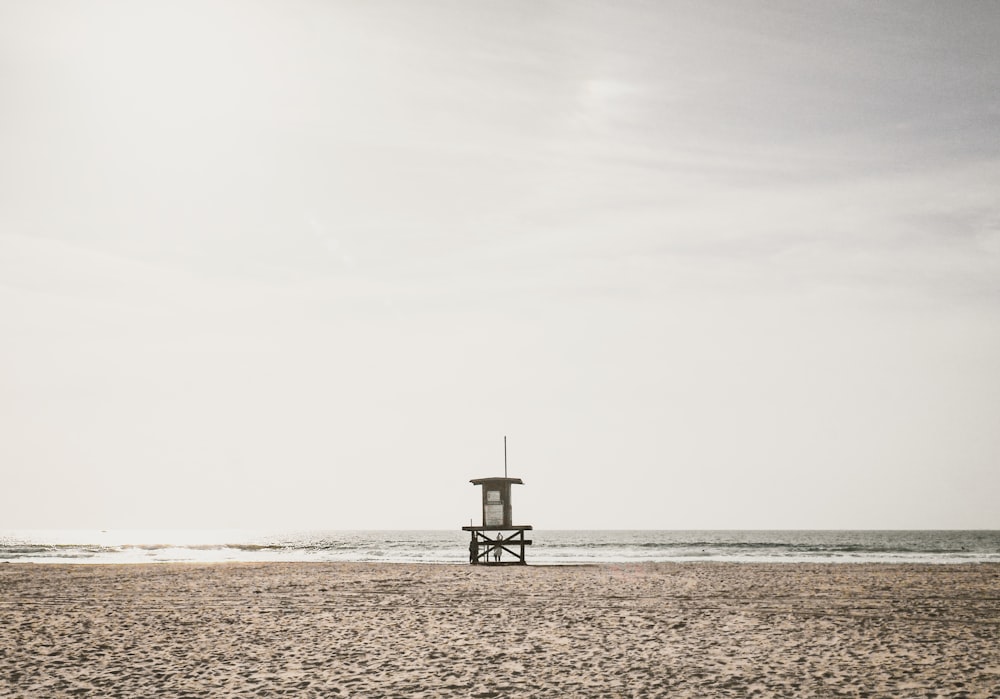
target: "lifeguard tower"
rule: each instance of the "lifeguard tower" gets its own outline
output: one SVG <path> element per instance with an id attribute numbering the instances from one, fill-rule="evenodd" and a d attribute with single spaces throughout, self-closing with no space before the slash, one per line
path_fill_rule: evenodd
<path id="1" fill-rule="evenodd" d="M 525 547 L 533 543 L 525 537 L 525 532 L 532 529 L 532 525 L 514 525 L 512 517 L 511 496 L 511 484 L 524 484 L 520 478 L 509 478 L 506 474 L 506 437 L 504 441 L 505 461 L 505 477 L 494 477 L 471 479 L 472 484 L 482 486 L 482 526 L 464 526 L 462 529 L 471 533 L 469 548 L 470 563 L 474 565 L 525 565 Z M 514 560 L 502 560 L 505 552 L 513 556 Z"/>

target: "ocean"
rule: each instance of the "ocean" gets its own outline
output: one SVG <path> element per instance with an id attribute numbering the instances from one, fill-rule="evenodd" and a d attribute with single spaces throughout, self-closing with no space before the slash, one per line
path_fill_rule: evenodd
<path id="1" fill-rule="evenodd" d="M 583 530 L 565 531 L 538 530 L 527 533 L 534 543 L 527 550 L 528 564 L 558 564 L 696 561 L 822 563 L 967 563 L 1000 562 L 1000 531 L 913 530 L 907 531 L 665 531 Z M 109 563 L 302 561 L 389 562 L 460 564 L 468 561 L 468 534 L 461 531 L 341 531 L 257 532 L 242 530 L 0 530 L 0 562 L 69 563 Z"/>

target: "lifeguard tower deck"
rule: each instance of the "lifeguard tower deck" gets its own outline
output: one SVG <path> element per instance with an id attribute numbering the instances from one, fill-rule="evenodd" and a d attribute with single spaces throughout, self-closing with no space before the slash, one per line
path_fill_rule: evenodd
<path id="1" fill-rule="evenodd" d="M 463 526 L 462 530 L 471 532 L 470 549 L 470 565 L 525 565 L 525 547 L 532 544 L 531 540 L 525 538 L 525 532 L 532 529 L 532 525 L 513 525 L 510 491 L 512 484 L 523 484 L 522 479 L 509 477 L 472 478 L 471 484 L 482 486 L 482 509 L 483 517 L 481 526 Z M 505 552 L 514 557 L 514 560 L 502 560 Z"/>

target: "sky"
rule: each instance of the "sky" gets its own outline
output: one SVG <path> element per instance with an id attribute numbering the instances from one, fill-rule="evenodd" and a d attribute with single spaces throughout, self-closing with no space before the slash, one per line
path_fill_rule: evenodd
<path id="1" fill-rule="evenodd" d="M 683 2 L 308 0 L 0 1 L 0 528 L 456 529 L 481 516 L 478 490 L 468 479 L 503 474 L 506 434 L 515 521 L 547 529 L 1000 528 L 1000 4 L 988 2 Z"/>

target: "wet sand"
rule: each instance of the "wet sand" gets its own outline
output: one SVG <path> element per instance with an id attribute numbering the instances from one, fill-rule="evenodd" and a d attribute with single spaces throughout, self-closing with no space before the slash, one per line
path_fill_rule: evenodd
<path id="1" fill-rule="evenodd" d="M 5 697 L 692 697 L 1000 697 L 1000 566 L 685 564 L 659 564 L 500 568 L 395 564 L 263 564 L 56 565 L 0 564 L 0 696 Z"/>

